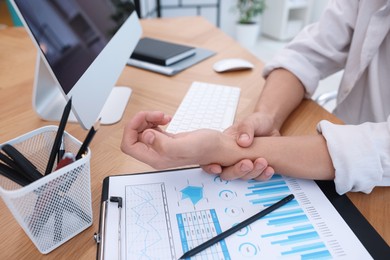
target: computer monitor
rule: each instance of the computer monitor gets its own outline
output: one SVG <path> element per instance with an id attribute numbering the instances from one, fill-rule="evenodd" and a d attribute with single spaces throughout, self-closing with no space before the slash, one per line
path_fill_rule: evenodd
<path id="1" fill-rule="evenodd" d="M 72 110 L 71 121 L 78 121 L 83 128 L 89 129 L 100 116 L 102 124 L 111 124 L 120 120 L 131 93 L 131 87 L 117 87 L 113 88 L 125 66 L 142 33 L 142 29 L 134 7 L 130 1 L 116 0 L 11 0 L 11 1 L 38 50 L 33 92 L 33 108 L 43 120 L 56 121 L 60 120 L 63 109 L 68 99 L 72 97 Z"/>

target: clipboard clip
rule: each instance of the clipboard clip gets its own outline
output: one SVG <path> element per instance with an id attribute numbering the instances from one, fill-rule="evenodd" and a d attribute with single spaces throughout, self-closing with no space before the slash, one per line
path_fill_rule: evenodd
<path id="1" fill-rule="evenodd" d="M 118 219 L 118 260 L 120 260 L 122 259 L 121 255 L 121 212 L 123 204 L 122 199 L 122 197 L 111 196 L 110 198 L 110 202 L 118 203 L 119 216 Z"/>
<path id="2" fill-rule="evenodd" d="M 94 239 L 97 244 L 97 260 L 104 260 L 105 237 L 106 220 L 107 210 L 108 200 L 106 200 L 102 202 L 100 214 L 100 222 L 99 229 L 98 233 L 94 233 Z M 109 201 L 114 203 L 118 203 L 119 216 L 118 225 L 118 259 L 120 260 L 122 259 L 121 254 L 121 212 L 123 205 L 123 201 L 122 197 L 111 196 L 109 200 Z"/>
<path id="3" fill-rule="evenodd" d="M 100 219 L 99 230 L 98 232 L 94 234 L 94 239 L 97 244 L 97 255 L 96 259 L 99 260 L 104 260 L 104 255 L 105 235 L 105 231 L 106 217 L 107 207 L 108 201 L 106 200 L 102 202 L 100 213 Z"/>

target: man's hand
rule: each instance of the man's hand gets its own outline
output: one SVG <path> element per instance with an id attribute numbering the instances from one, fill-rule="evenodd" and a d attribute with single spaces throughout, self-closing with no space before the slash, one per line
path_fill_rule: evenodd
<path id="1" fill-rule="evenodd" d="M 142 135 L 146 129 L 153 129 L 157 131 L 162 132 L 162 130 L 158 126 L 167 124 L 171 121 L 171 117 L 166 115 L 163 112 L 156 111 L 152 112 L 140 112 L 135 115 L 126 125 L 124 129 L 121 146 L 121 150 L 125 153 L 139 160 L 144 162 L 149 163 L 152 157 L 149 157 L 152 155 L 147 144 L 142 141 Z"/>
<path id="2" fill-rule="evenodd" d="M 123 152 L 151 166 L 156 169 L 163 169 L 182 166 L 198 164 L 208 164 L 212 162 L 216 162 L 221 164 L 225 163 L 219 158 L 228 158 L 222 154 L 215 152 L 221 149 L 222 142 L 236 145 L 234 140 L 229 136 L 215 130 L 205 129 L 176 134 L 170 134 L 161 130 L 158 126 L 167 124 L 172 118 L 165 115 L 161 112 L 139 112 L 125 127 L 121 147 Z M 229 161 L 227 165 L 235 163 L 235 161 Z M 227 151 L 229 149 L 222 149 Z"/>
<path id="3" fill-rule="evenodd" d="M 231 135 L 235 138 L 238 145 L 242 147 L 249 147 L 253 142 L 254 136 L 280 136 L 279 130 L 275 128 L 273 119 L 267 115 L 257 112 L 259 113 L 253 113 L 243 120 L 239 121 L 229 128 L 225 130 L 225 133 Z M 267 162 L 264 158 L 259 158 L 254 161 L 247 159 L 242 160 L 234 165 L 226 167 L 216 164 L 205 165 L 201 167 L 207 172 L 213 174 L 220 174 L 221 178 L 226 180 L 230 180 L 239 178 L 247 180 L 248 179 L 253 179 L 263 181 L 270 179 L 275 171 Z"/>

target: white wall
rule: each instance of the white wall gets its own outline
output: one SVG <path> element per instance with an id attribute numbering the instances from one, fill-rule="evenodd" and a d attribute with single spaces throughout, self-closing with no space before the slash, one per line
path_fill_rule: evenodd
<path id="1" fill-rule="evenodd" d="M 221 25 L 220 27 L 224 32 L 233 37 L 235 36 L 235 26 L 236 22 L 238 19 L 238 13 L 237 13 L 233 10 L 235 6 L 236 0 L 221 0 Z"/>
<path id="2" fill-rule="evenodd" d="M 238 15 L 233 9 L 237 0 L 221 0 L 220 21 L 220 27 L 224 32 L 233 37 L 235 36 L 235 23 L 237 19 Z M 162 9 L 162 17 L 189 16 L 193 16 L 198 14 L 196 9 L 181 8 L 179 9 Z M 313 0 L 313 3 L 311 11 L 312 12 L 310 22 L 314 22 L 318 20 L 329 0 Z M 216 25 L 216 10 L 211 8 L 207 8 L 201 10 L 201 15 L 207 19 L 212 23 Z M 141 6 L 142 8 L 141 13 L 143 14 L 147 13 L 147 10 L 153 10 L 155 7 L 155 0 L 141 0 Z M 216 2 L 215 0 L 182 0 L 183 5 L 200 4 L 212 4 Z M 161 5 L 177 5 L 179 2 L 179 0 L 161 0 Z M 275 19 L 279 19 L 277 16 Z"/>
<path id="3" fill-rule="evenodd" d="M 221 0 L 220 21 L 220 28 L 229 35 L 234 36 L 234 26 L 237 15 L 232 9 L 236 2 L 236 0 Z M 166 9 L 163 8 L 162 13 L 162 17 L 188 16 L 192 16 L 197 15 L 197 10 L 194 8 Z M 216 8 L 203 8 L 200 14 L 212 23 L 216 25 Z M 141 0 L 141 16 L 145 16 L 148 12 L 148 10 L 153 10 L 155 7 L 155 0 Z M 213 4 L 217 2 L 214 0 L 182 0 L 182 5 L 201 4 Z M 180 2 L 177 0 L 161 0 L 161 5 L 169 6 L 176 5 Z"/>

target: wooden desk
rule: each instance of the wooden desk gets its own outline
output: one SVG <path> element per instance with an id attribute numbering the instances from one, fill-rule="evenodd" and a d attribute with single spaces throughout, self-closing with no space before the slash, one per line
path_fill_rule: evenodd
<path id="1" fill-rule="evenodd" d="M 13 217 L 1 199 L 0 206 L 0 259 L 94 259 L 96 255 L 96 246 L 92 235 L 98 230 L 101 187 L 103 179 L 109 175 L 150 171 L 154 169 L 123 154 L 119 148 L 122 136 L 122 131 L 125 121 L 141 110 L 161 110 L 173 115 L 193 80 L 240 86 L 242 91 L 236 118 L 241 118 L 252 112 L 264 82 L 261 76 L 263 64 L 246 50 L 242 48 L 232 39 L 202 18 L 182 18 L 142 21 L 145 35 L 189 44 L 214 50 L 218 54 L 173 77 L 168 77 L 138 69 L 129 67 L 125 68 L 117 84 L 131 86 L 133 92 L 122 121 L 114 125 L 101 127 L 92 144 L 91 175 L 93 218 L 94 225 L 47 255 L 40 254 Z M 0 144 L 39 127 L 58 123 L 43 121 L 36 116 L 31 105 L 36 50 L 23 28 L 0 30 Z M 386 199 L 390 197 L 390 189 L 377 188 L 370 195 L 358 194 L 348 194 L 364 215 L 389 244 L 390 241 L 390 227 L 388 219 L 390 215 L 389 205 Z M 288 135 L 313 134 L 317 123 L 323 118 L 335 122 L 341 121 L 311 101 L 304 101 L 284 125 L 283 134 Z M 217 74 L 212 69 L 212 64 L 218 60 L 227 57 L 241 57 L 249 60 L 256 65 L 254 70 L 223 74 Z M 86 133 L 78 124 L 68 124 L 67 131 L 80 140 L 84 139 Z"/>

